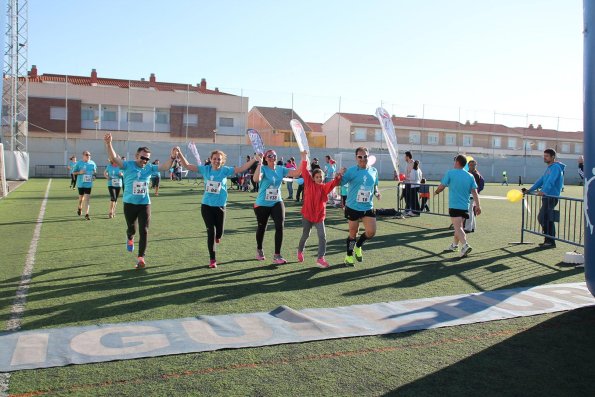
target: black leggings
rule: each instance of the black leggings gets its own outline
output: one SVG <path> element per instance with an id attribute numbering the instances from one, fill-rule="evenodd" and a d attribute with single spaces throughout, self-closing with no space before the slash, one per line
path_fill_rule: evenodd
<path id="1" fill-rule="evenodd" d="M 77 175 L 73 174 L 70 174 L 71 180 L 71 182 L 70 187 L 72 188 L 76 187 Z"/>
<path id="2" fill-rule="evenodd" d="M 127 225 L 127 236 L 129 240 L 133 238 L 136 232 L 135 223 L 138 219 L 139 231 L 139 246 L 138 257 L 144 257 L 147 244 L 147 238 L 151 215 L 151 208 L 150 204 L 138 204 L 124 203 L 124 214 Z"/>
<path id="3" fill-rule="evenodd" d="M 263 206 L 254 207 L 254 211 L 256 216 L 258 225 L 256 235 L 257 249 L 262 249 L 264 236 L 266 229 L 269 217 L 272 217 L 275 225 L 275 254 L 280 254 L 283 238 L 283 231 L 285 216 L 285 210 L 284 203 L 281 201 L 271 207 Z"/>
<path id="4" fill-rule="evenodd" d="M 120 192 L 120 187 L 108 186 L 108 189 L 110 197 L 110 201 L 115 202 L 117 202 Z"/>
<path id="5" fill-rule="evenodd" d="M 216 254 L 214 249 L 215 239 L 220 239 L 223 234 L 223 229 L 225 217 L 225 207 L 210 206 L 203 204 L 201 206 L 201 212 L 207 231 L 207 242 L 210 259 L 212 260 L 216 259 Z"/>

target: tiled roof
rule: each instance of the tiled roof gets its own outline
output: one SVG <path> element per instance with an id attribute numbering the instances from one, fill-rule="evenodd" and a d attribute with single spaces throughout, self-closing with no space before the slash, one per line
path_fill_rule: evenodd
<path id="1" fill-rule="evenodd" d="M 266 119 L 273 129 L 280 130 L 291 130 L 290 123 L 291 119 L 297 119 L 301 123 L 307 133 L 313 131 L 308 124 L 294 111 L 292 109 L 272 107 L 266 107 L 256 106 L 252 109 L 258 110 L 262 116 Z"/>
<path id="2" fill-rule="evenodd" d="M 472 132 L 482 132 L 501 135 L 512 135 L 521 137 L 525 136 L 530 137 L 547 137 L 565 139 L 582 139 L 582 131 L 572 132 L 551 130 L 538 128 L 509 127 L 501 124 L 480 123 L 476 122 L 470 123 L 460 123 L 455 121 L 399 117 L 392 117 L 395 128 L 417 128 L 447 130 L 459 131 L 463 132 L 467 131 Z M 373 115 L 346 113 L 340 113 L 341 116 L 354 124 L 380 126 L 378 119 Z"/>
<path id="3" fill-rule="evenodd" d="M 322 127 L 323 123 L 311 122 L 306 122 L 307 125 L 311 128 L 312 132 L 316 132 L 321 133 L 322 131 Z"/>
<path id="4" fill-rule="evenodd" d="M 146 89 L 153 88 L 158 91 L 189 91 L 217 95 L 233 95 L 226 93 L 216 90 L 202 89 L 199 84 L 195 86 L 186 84 L 155 81 L 157 82 L 153 83 L 147 80 L 129 80 L 106 78 L 97 77 L 97 86 L 113 86 L 123 88 L 144 88 Z M 29 77 L 29 83 L 42 83 L 46 82 L 57 83 L 66 83 L 66 75 L 44 73 L 35 77 Z M 74 76 L 68 75 L 68 83 L 76 85 L 92 86 L 91 77 L 83 76 Z"/>

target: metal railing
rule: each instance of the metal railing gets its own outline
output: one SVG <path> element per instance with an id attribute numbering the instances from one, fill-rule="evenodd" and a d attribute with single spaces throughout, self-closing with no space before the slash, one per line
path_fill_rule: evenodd
<path id="1" fill-rule="evenodd" d="M 580 199 L 560 196 L 540 196 L 533 193 L 527 193 L 523 195 L 522 204 L 521 244 L 525 243 L 524 238 L 524 232 L 556 240 L 580 247 L 584 247 L 584 200 Z M 546 235 L 546 228 L 550 229 Z"/>
<path id="2" fill-rule="evenodd" d="M 436 196 L 434 191 L 438 188 L 439 184 L 413 184 L 409 182 L 398 182 L 397 187 L 397 204 L 396 206 L 398 213 L 403 213 L 407 210 L 409 210 L 407 203 L 411 203 L 415 208 L 410 208 L 414 212 L 420 212 L 434 215 L 449 216 L 448 207 L 448 194 L 444 192 Z M 424 185 L 427 189 L 430 196 L 426 202 L 427 208 L 424 209 L 422 205 L 423 202 L 420 196 L 420 190 L 424 190 Z M 409 194 L 409 200 L 407 197 Z M 417 207 L 415 204 L 417 201 Z"/>

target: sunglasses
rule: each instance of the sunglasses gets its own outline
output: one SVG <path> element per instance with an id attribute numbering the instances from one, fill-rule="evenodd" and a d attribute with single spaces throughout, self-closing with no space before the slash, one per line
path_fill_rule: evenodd
<path id="1" fill-rule="evenodd" d="M 367 159 L 368 157 L 368 155 L 357 155 L 357 158 L 360 159 Z"/>
<path id="2" fill-rule="evenodd" d="M 84 156 L 91 156 L 91 154 L 89 153 L 84 153 Z"/>
<path id="3" fill-rule="evenodd" d="M 276 154 L 270 154 L 265 157 L 269 158 L 275 158 L 277 157 Z"/>
<path id="4" fill-rule="evenodd" d="M 151 159 L 148 157 L 143 156 L 139 156 L 141 160 L 148 161 Z"/>

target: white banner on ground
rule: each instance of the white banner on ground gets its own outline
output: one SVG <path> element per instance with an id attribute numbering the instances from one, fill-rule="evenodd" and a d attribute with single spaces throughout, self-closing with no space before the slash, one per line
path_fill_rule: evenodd
<path id="1" fill-rule="evenodd" d="M 385 138 L 391 159 L 393 164 L 394 170 L 398 172 L 398 147 L 396 135 L 393 124 L 392 119 L 389 113 L 383 108 L 379 107 L 376 111 L 376 115 L 381 125 L 382 132 Z"/>
<path id="2" fill-rule="evenodd" d="M 0 333 L 0 372 L 139 358 L 234 348 L 251 347 L 350 337 L 388 334 L 498 320 L 570 310 L 595 304 L 595 300 L 584 283 L 552 284 L 530 288 L 521 288 L 439 297 L 331 308 L 322 308 L 295 310 L 283 305 L 269 312 L 206 316 L 169 320 L 147 321 L 133 323 L 89 325 L 85 326 Z"/>
<path id="3" fill-rule="evenodd" d="M 6 181 L 5 167 L 4 158 L 4 152 L 3 145 L 4 144 L 0 143 L 0 198 L 2 197 L 6 197 L 8 194 L 8 187 Z"/>
<path id="4" fill-rule="evenodd" d="M 8 180 L 14 180 L 25 181 L 29 179 L 29 154 L 25 152 L 15 151 L 4 151 L 5 168 L 6 178 Z"/>

